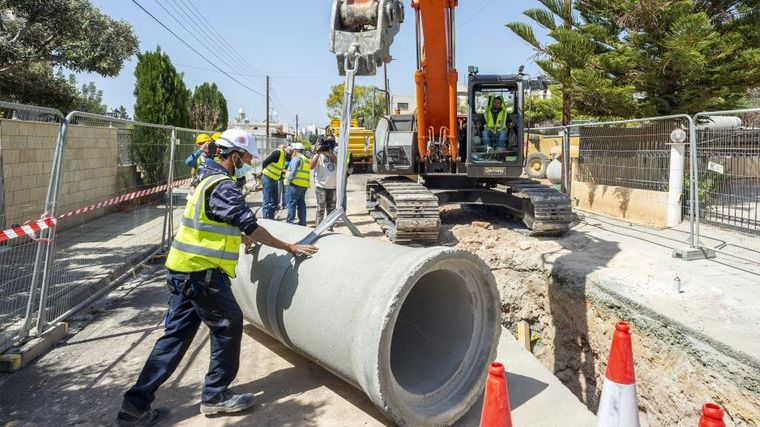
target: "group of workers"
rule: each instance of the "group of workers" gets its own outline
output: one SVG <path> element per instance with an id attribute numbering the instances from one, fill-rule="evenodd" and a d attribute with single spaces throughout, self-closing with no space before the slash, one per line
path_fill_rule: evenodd
<path id="1" fill-rule="evenodd" d="M 313 172 L 314 178 L 315 190 L 317 197 L 317 214 L 316 221 L 317 225 L 331 212 L 335 209 L 336 191 L 337 158 L 334 151 L 336 146 L 334 137 L 330 134 L 325 138 L 320 138 L 314 149 L 313 158 L 309 158 L 304 155 L 304 145 L 297 142 L 287 146 L 283 145 L 278 146 L 262 163 L 262 216 L 267 219 L 274 219 L 277 211 L 281 208 L 287 208 L 286 222 L 291 223 L 297 222 L 301 226 L 306 226 L 306 191 L 311 187 L 311 177 Z"/>
<path id="2" fill-rule="evenodd" d="M 273 236 L 258 223 L 255 214 L 246 203 L 236 178 L 245 174 L 258 154 L 255 137 L 242 129 L 230 129 L 207 139 L 199 136 L 199 147 L 191 163 L 195 169 L 195 189 L 189 197 L 180 226 L 166 259 L 167 285 L 170 295 L 163 336 L 158 339 L 135 383 L 125 394 L 117 419 L 118 426 L 153 426 L 169 418 L 169 408 L 151 408 L 156 391 L 175 371 L 202 323 L 209 328 L 211 350 L 209 367 L 202 390 L 200 412 L 207 415 L 238 412 L 250 408 L 255 401 L 252 393 L 233 393 L 229 387 L 238 373 L 243 327 L 242 312 L 231 291 L 231 277 L 235 277 L 241 243 L 248 253 L 254 244 L 262 244 L 285 251 L 295 256 L 311 256 L 319 250 L 314 246 L 288 243 Z M 297 172 L 290 180 L 291 186 L 300 187 L 308 182 L 309 161 L 304 158 L 296 145 Z M 271 172 L 283 170 L 284 149 L 272 168 L 265 168 L 265 176 L 270 179 L 281 179 L 281 174 Z"/>

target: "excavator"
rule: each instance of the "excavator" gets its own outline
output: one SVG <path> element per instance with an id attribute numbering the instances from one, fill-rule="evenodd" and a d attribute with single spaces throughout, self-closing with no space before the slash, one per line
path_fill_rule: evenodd
<path id="1" fill-rule="evenodd" d="M 469 66 L 467 80 L 467 113 L 458 115 L 458 104 L 455 35 L 456 30 L 455 11 L 459 0 L 412 0 L 416 26 L 417 68 L 414 77 L 416 85 L 416 110 L 414 114 L 385 116 L 377 124 L 373 157 L 373 173 L 385 176 L 367 181 L 367 209 L 394 243 L 417 246 L 437 244 L 440 225 L 439 205 L 451 203 L 506 208 L 511 215 L 522 220 L 532 235 L 559 236 L 567 232 L 574 218 L 569 198 L 564 194 L 535 180 L 521 178 L 525 161 L 524 130 L 524 105 L 526 77 L 521 68 L 516 74 L 480 74 L 477 67 Z M 399 0 L 334 0 L 330 49 L 337 55 L 339 72 L 349 77 L 347 86 L 352 88 L 354 75 L 374 75 L 376 67 L 390 62 L 390 46 L 404 18 L 403 6 Z M 501 138 L 486 132 L 487 110 L 493 107 L 498 99 L 507 112 L 505 134 Z M 350 118 L 351 92 L 347 90 L 344 105 Z"/>

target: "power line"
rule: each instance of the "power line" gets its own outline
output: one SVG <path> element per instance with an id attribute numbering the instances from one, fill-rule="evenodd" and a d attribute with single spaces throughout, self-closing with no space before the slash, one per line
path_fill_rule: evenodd
<path id="1" fill-rule="evenodd" d="M 335 74 L 324 74 L 322 75 L 298 76 L 284 76 L 270 75 L 270 78 L 283 80 L 282 79 L 290 80 L 303 79 L 311 79 L 331 77 L 335 77 Z M 193 69 L 203 71 L 214 72 L 218 72 L 218 70 L 191 65 L 185 64 L 175 63 L 175 65 L 185 68 Z M 257 77 L 257 75 L 245 73 L 234 72 L 230 72 L 230 74 L 251 77 Z"/>
<path id="2" fill-rule="evenodd" d="M 135 0 L 130 0 L 147 14 L 155 21 L 181 42 L 187 47 L 217 70 L 239 85 L 256 94 L 264 97 L 264 94 L 256 90 L 241 82 L 225 71 L 220 68 L 215 64 L 180 37 L 139 3 Z"/>
<path id="3" fill-rule="evenodd" d="M 224 62 L 229 68 L 235 68 L 235 64 L 243 63 L 246 60 L 231 53 L 216 40 L 212 39 L 207 32 L 199 32 L 203 37 L 213 48 L 210 48 L 204 44 L 209 51 L 220 60 Z M 192 17 L 186 10 L 186 6 L 182 3 L 175 0 L 171 0 L 170 6 L 178 15 L 181 14 L 183 19 L 187 19 L 189 22 L 198 21 L 204 21 L 198 17 Z M 248 76 L 260 79 L 258 80 L 248 80 L 253 84 L 257 85 L 264 84 L 260 77 L 252 75 Z M 224 55 L 225 58 L 230 60 L 230 62 L 212 52 L 219 52 Z M 188 33 L 192 32 L 185 27 L 185 29 Z M 191 34 L 196 40 L 195 34 Z M 180 25 L 184 27 L 181 23 Z"/>
<path id="4" fill-rule="evenodd" d="M 458 25 L 457 24 L 457 29 L 459 29 L 463 27 L 477 16 L 490 5 L 496 1 L 497 0 L 490 0 L 479 9 L 472 15 Z"/>
<path id="5" fill-rule="evenodd" d="M 213 25 L 210 28 L 212 33 L 216 34 L 221 41 L 225 44 L 251 68 L 254 72 L 258 74 L 258 77 L 263 78 L 266 73 L 264 73 L 260 70 L 259 70 L 249 62 L 245 58 L 242 54 L 217 31 Z M 180 0 L 189 5 L 198 15 L 194 15 L 200 20 L 202 20 L 201 16 L 202 14 L 195 6 L 190 0 Z"/>
<path id="6" fill-rule="evenodd" d="M 315 95 L 305 92 L 301 89 L 293 87 L 294 86 L 287 85 L 279 81 L 273 79 L 273 82 L 280 86 L 284 88 L 289 89 L 302 95 L 304 95 L 320 101 L 325 100 L 321 97 L 319 97 Z"/>
<path id="7" fill-rule="evenodd" d="M 181 28 L 200 44 L 214 57 L 224 65 L 232 70 L 235 67 L 227 61 L 216 54 L 214 49 L 210 47 L 196 35 L 193 31 L 189 29 L 173 14 L 158 0 L 155 1 L 163 11 L 169 15 L 177 24 Z M 179 14 L 179 12 L 173 5 L 169 4 L 169 6 L 173 9 L 175 13 Z M 255 84 L 255 82 L 248 81 L 251 83 Z"/>

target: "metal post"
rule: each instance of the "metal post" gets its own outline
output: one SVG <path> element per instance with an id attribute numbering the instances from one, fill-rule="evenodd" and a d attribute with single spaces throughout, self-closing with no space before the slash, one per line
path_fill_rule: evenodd
<path id="1" fill-rule="evenodd" d="M 700 114 L 696 114 L 693 118 L 689 118 L 690 134 L 689 138 L 690 148 L 690 192 L 691 204 L 690 208 L 691 236 L 691 248 L 697 248 L 700 246 L 699 229 L 699 213 L 698 180 L 697 147 L 697 140 L 696 123 Z"/>
<path id="2" fill-rule="evenodd" d="M 169 168 L 167 180 L 167 189 L 166 193 L 167 201 L 167 249 L 171 246 L 173 238 L 173 229 L 174 231 L 173 222 L 174 213 L 173 204 L 173 187 L 172 189 L 174 178 L 174 160 L 177 142 L 176 137 L 176 129 L 172 129 L 170 143 L 169 164 Z"/>
<path id="3" fill-rule="evenodd" d="M 681 197 L 683 190 L 684 167 L 685 153 L 685 143 L 674 143 L 670 145 L 669 183 L 668 206 L 667 227 L 673 227 L 677 226 L 681 223 L 682 215 Z"/>
<path id="4" fill-rule="evenodd" d="M 48 294 L 50 286 L 55 243 L 56 226 L 47 230 L 48 232 L 46 236 L 47 242 L 44 248 L 44 259 L 39 260 L 44 263 L 42 269 L 42 277 L 40 283 L 40 296 L 37 317 L 36 331 L 37 335 L 41 335 L 44 331 L 44 327 L 47 321 L 47 315 L 46 311 Z M 56 149 L 56 153 L 50 179 L 46 201 L 46 214 L 51 217 L 55 217 L 59 194 L 62 171 L 61 167 L 64 155 L 65 143 L 68 126 L 74 119 L 76 112 L 71 112 L 64 120 L 60 130 Z"/>
<path id="5" fill-rule="evenodd" d="M 50 229 L 46 229 L 41 231 L 37 244 L 28 300 L 24 319 L 19 338 L 25 338 L 31 328 L 31 322 L 33 314 L 34 303 L 40 275 L 45 268 L 43 252 L 45 252 L 48 245 L 52 243 L 50 240 Z M 45 213 L 53 216 L 50 212 L 53 194 L 53 187 L 57 182 L 59 174 L 59 168 L 61 163 L 59 159 L 63 154 L 64 139 L 68 123 L 65 118 L 60 127 L 54 154 L 53 165 L 51 171 L 45 205 Z"/>
<path id="6" fill-rule="evenodd" d="M 570 164 L 570 127 L 563 127 L 562 152 L 562 192 L 569 196 L 570 196 L 571 185 Z"/>
<path id="7" fill-rule="evenodd" d="M 269 96 L 270 88 L 270 77 L 266 75 L 266 136 L 265 140 L 266 142 L 266 146 L 269 147 L 270 145 L 270 94 Z"/>
<path id="8" fill-rule="evenodd" d="M 344 88 L 343 112 L 339 137 L 337 157 L 337 172 L 336 209 L 318 226 L 314 232 L 309 234 L 302 242 L 307 243 L 312 243 L 316 238 L 327 230 L 340 218 L 344 223 L 355 236 L 363 236 L 358 229 L 349 219 L 345 210 L 347 179 L 348 143 L 350 135 L 350 129 L 353 99 L 353 94 L 356 71 L 356 65 L 352 69 L 349 65 L 349 59 L 351 55 L 347 55 L 345 63 L 346 77 Z M 358 60 L 354 62 L 358 65 Z"/>

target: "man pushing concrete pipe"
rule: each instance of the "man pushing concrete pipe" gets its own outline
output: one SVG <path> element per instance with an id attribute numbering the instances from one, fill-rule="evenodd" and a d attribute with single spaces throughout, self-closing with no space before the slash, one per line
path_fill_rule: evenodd
<path id="1" fill-rule="evenodd" d="M 321 250 L 311 258 L 295 258 L 283 251 L 263 246 L 254 246 L 249 253 L 241 253 L 232 289 L 246 320 L 365 392 L 375 405 L 388 417 L 400 425 L 450 425 L 462 416 L 478 398 L 483 388 L 488 364 L 495 356 L 500 330 L 500 304 L 494 277 L 484 262 L 469 252 L 444 247 L 412 248 L 338 234 L 326 234 L 315 243 Z M 286 240 L 301 241 L 311 229 L 262 219 L 261 225 Z"/>

